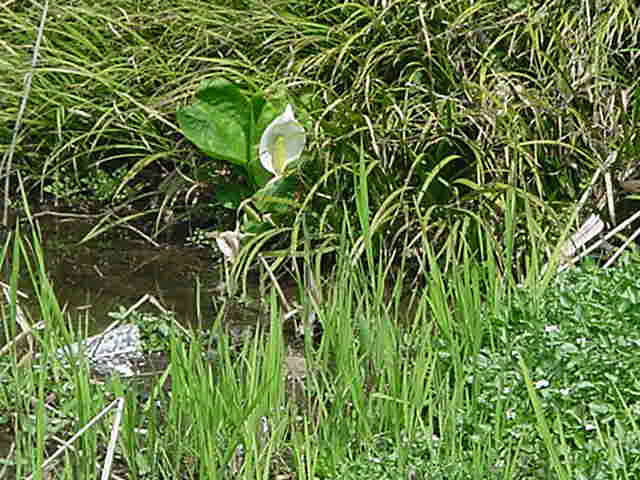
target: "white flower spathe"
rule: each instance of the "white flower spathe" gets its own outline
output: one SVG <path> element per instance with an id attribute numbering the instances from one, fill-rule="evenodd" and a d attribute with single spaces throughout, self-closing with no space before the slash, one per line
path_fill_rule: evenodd
<path id="1" fill-rule="evenodd" d="M 226 260 L 233 261 L 238 254 L 240 249 L 240 243 L 243 236 L 242 234 L 236 231 L 227 231 L 223 232 L 213 232 L 211 235 L 215 240 L 219 248 L 223 254 Z"/>
<path id="2" fill-rule="evenodd" d="M 260 162 L 264 168 L 278 177 L 282 177 L 288 164 L 299 158 L 305 146 L 306 140 L 305 130 L 302 126 L 295 118 L 291 105 L 287 105 L 284 112 L 273 120 L 270 125 L 266 128 L 261 138 L 259 149 Z"/>

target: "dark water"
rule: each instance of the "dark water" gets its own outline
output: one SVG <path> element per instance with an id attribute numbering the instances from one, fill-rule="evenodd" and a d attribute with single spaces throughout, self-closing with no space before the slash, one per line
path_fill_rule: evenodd
<path id="1" fill-rule="evenodd" d="M 169 245 L 154 246 L 140 238 L 122 231 L 103 235 L 85 243 L 78 243 L 94 225 L 85 221 L 63 219 L 52 217 L 42 217 L 38 219 L 47 272 L 59 302 L 71 319 L 87 316 L 91 319 L 92 330 L 98 331 L 114 321 L 107 313 L 117 311 L 120 306 L 130 307 L 146 294 L 151 295 L 165 308 L 175 312 L 178 319 L 185 324 L 209 322 L 213 313 L 211 299 L 221 278 L 219 274 L 221 267 L 215 251 L 206 247 Z M 200 319 L 196 307 L 198 299 L 196 284 L 197 279 L 200 283 Z M 148 303 L 141 306 L 140 310 L 154 312 L 154 307 Z M 22 281 L 22 287 L 29 293 L 29 281 Z"/>

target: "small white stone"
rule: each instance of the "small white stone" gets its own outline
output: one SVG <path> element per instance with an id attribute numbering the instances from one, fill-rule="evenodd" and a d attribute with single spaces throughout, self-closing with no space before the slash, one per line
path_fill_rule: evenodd
<path id="1" fill-rule="evenodd" d="M 549 386 L 549 382 L 547 380 L 543 379 L 541 380 L 539 380 L 534 384 L 537 389 L 541 389 L 545 388 Z"/>

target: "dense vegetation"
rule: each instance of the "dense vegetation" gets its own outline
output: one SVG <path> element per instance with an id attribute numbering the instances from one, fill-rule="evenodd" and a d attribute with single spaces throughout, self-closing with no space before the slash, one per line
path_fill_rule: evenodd
<path id="1" fill-rule="evenodd" d="M 354 265 L 346 254 L 352 245 L 345 237 L 334 282 L 327 286 L 320 305 L 310 295 L 303 297 L 302 311 L 314 311 L 324 331 L 319 341 L 306 329 L 303 352 L 297 354 L 283 340 L 283 317 L 274 293 L 267 300 L 269 312 L 244 343 L 233 343 L 225 325 L 227 314 L 224 306 L 205 335 L 175 327 L 171 316 L 123 315 L 124 309 L 113 317 L 128 321 L 142 320 L 154 351 L 164 344 L 168 363 L 152 378 L 97 377 L 83 358 L 58 356 L 55 349 L 82 335 L 69 330 L 41 264 L 20 258 L 20 251 L 38 253 L 37 239 L 28 242 L 15 238 L 12 265 L 25 261 L 37 288 L 40 316 L 47 328 L 32 330 L 16 310 L 16 297 L 4 311 L 6 331 L 13 339 L 31 335 L 31 350 L 11 344 L 3 350 L 0 389 L 0 426 L 14 441 L 6 454 L 6 466 L 20 478 L 31 472 L 42 479 L 44 461 L 56 478 L 94 478 L 104 470 L 128 478 L 305 478 L 546 479 L 635 479 L 640 472 L 637 451 L 639 434 L 636 420 L 639 398 L 636 378 L 640 304 L 637 292 L 638 260 L 604 271 L 593 263 L 558 275 L 541 297 L 528 287 L 514 287 L 500 279 L 495 260 L 479 266 L 468 253 L 460 267 L 443 276 L 436 265 L 425 278 L 429 286 L 416 290 L 408 304 L 400 280 L 391 284 L 384 268 L 371 275 L 370 269 Z"/>
<path id="2" fill-rule="evenodd" d="M 473 242 L 478 230 L 486 230 L 496 239 L 495 248 L 508 250 L 499 236 L 508 209 L 528 213 L 516 216 L 514 249 L 525 258 L 532 242 L 546 253 L 570 220 L 573 206 L 600 169 L 601 174 L 587 198 L 595 208 L 605 192 L 605 175 L 618 193 L 618 184 L 633 177 L 638 147 L 638 14 L 631 3 L 600 4 L 587 2 L 470 2 L 461 0 L 433 3 L 403 1 L 299 2 L 227 1 L 210 2 L 186 1 L 171 7 L 162 2 L 120 5 L 119 1 L 50 5 L 22 126 L 19 130 L 11 175 L 20 171 L 30 191 L 72 203 L 98 199 L 107 210 L 102 226 L 146 218 L 145 232 L 155 238 L 168 224 L 188 221 L 211 230 L 234 229 L 237 213 L 222 194 L 226 185 L 246 182 L 242 172 L 214 158 L 207 158 L 182 137 L 175 118 L 176 109 L 191 103 L 195 92 L 203 80 L 225 78 L 251 91 L 285 92 L 297 111 L 301 112 L 310 138 L 301 168 L 296 172 L 297 190 L 288 211 L 271 221 L 270 246 L 298 246 L 303 219 L 313 240 L 334 245 L 344 219 L 361 224 L 365 212 L 356 213 L 361 169 L 365 169 L 372 240 L 412 255 L 422 238 L 438 245 L 438 255 L 447 266 L 459 256 L 462 242 Z M 0 86 L 3 92 L 0 139 L 7 150 L 23 92 L 23 77 L 29 70 L 42 11 L 11 2 L 2 6 L 3 53 Z"/>
<path id="3" fill-rule="evenodd" d="M 175 5 L 159 2 L 77 1 L 41 8 L 13 0 L 0 5 L 0 143 L 6 152 L 1 168 L 11 206 L 25 211 L 41 200 L 65 212 L 90 209 L 99 217 L 91 237 L 125 224 L 153 243 L 175 224 L 185 224 L 190 234 L 240 229 L 246 235 L 236 261 L 225 263 L 227 293 L 234 293 L 256 266 L 275 289 L 264 300 L 266 313 L 254 336 L 237 346 L 225 330 L 228 297 L 220 296 L 220 313 L 205 333 L 174 329 L 160 317 L 168 364 L 150 384 L 96 376 L 82 360 L 72 368 L 53 352 L 81 334 L 70 330 L 49 283 L 35 226 L 27 240 L 12 231 L 3 246 L 2 264 L 11 264 L 2 315 L 6 341 L 26 337 L 27 346 L 9 343 L 0 356 L 0 424 L 11 439 L 6 465 L 20 477 L 46 478 L 41 466 L 60 446 L 63 455 L 51 465 L 57 478 L 95 478 L 102 469 L 130 478 L 226 478 L 637 479 L 637 399 L 635 348 L 638 341 L 637 263 L 632 246 L 614 270 L 602 270 L 598 259 L 559 275 L 555 267 L 568 236 L 594 211 L 613 228 L 633 207 L 639 148 L 640 10 L 630 2 L 453 0 L 429 3 L 410 0 L 330 1 L 184 0 Z M 200 151 L 179 127 L 179 112 L 193 104 L 201 87 L 224 78 L 251 97 L 290 102 L 307 134 L 306 148 L 275 211 L 267 211 L 255 193 L 258 175 Z M 31 277 L 44 330 L 21 315 L 16 287 L 21 269 Z M 300 293 L 297 318 L 283 305 L 278 292 L 281 271 L 295 277 Z M 295 363 L 282 336 L 282 324 L 312 318 L 319 329 L 302 328 Z M 72 448 L 61 443 L 89 424 Z M 282 375 L 289 362 L 305 365 L 294 374 Z M 622 245 L 629 228 L 610 240 L 610 246 Z M 107 415 L 90 424 L 105 407 Z"/>

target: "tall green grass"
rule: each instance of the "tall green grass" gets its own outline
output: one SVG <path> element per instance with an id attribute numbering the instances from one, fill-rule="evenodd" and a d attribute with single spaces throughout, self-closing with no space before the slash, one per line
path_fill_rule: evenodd
<path id="1" fill-rule="evenodd" d="M 46 277 L 36 233 L 28 241 L 18 234 L 4 256 L 17 269 L 24 265 L 34 276 L 44 329 L 32 332 L 33 350 L 28 364 L 21 346 L 2 353 L 3 380 L 0 384 L 0 417 L 16 441 L 6 461 L 17 478 L 93 478 L 102 473 L 110 447 L 115 451 L 112 473 L 124 478 L 270 478 L 280 476 L 303 478 L 496 478 L 592 478 L 631 479 L 638 473 L 634 452 L 636 398 L 632 378 L 621 374 L 633 371 L 634 359 L 623 342 L 636 342 L 635 318 L 638 302 L 629 289 L 635 263 L 609 273 L 590 269 L 563 274 L 540 298 L 499 273 L 497 258 L 479 262 L 473 251 L 466 251 L 460 264 L 443 272 L 430 245 L 423 244 L 429 268 L 422 270 L 414 295 L 406 296 L 404 276 L 412 273 L 397 267 L 393 254 L 372 266 L 365 251 L 355 262 L 352 254 L 360 230 L 344 226 L 332 276 L 323 283 L 322 303 L 303 296 L 303 311 L 314 311 L 323 333 L 315 341 L 309 328 L 303 350 L 296 350 L 283 337 L 283 313 L 274 291 L 266 303 L 265 320 L 239 345 L 224 328 L 228 319 L 225 307 L 212 322 L 209 337 L 171 336 L 168 348 L 169 365 L 149 382 L 114 378 L 98 381 L 85 361 L 71 367 L 53 354 L 55 349 L 77 338 L 81 332 L 69 332 Z M 82 433 L 51 466 L 47 477 L 40 466 L 78 432 Z M 9 336 L 16 334 L 15 297 L 2 316 Z M 305 365 L 303 378 L 292 376 L 285 367 L 293 356 Z M 116 424 L 117 442 L 111 442 L 111 429 L 119 414 L 112 401 L 123 399 L 123 422 Z M 487 252 L 494 252 L 491 234 L 478 238 Z M 616 378 L 603 377 L 602 365 L 619 365 L 610 371 Z M 312 252 L 305 261 L 314 264 Z"/>
<path id="2" fill-rule="evenodd" d="M 177 7 L 154 1 L 134 6 L 116 1 L 51 6 L 14 163 L 30 185 L 64 197 L 99 171 L 112 175 L 112 208 L 102 221 L 130 221 L 129 205 L 142 205 L 141 213 L 164 218 L 164 204 L 186 213 L 193 189 L 216 183 L 220 163 L 204 158 L 181 138 L 174 123 L 174 110 L 189 101 L 201 80 L 222 75 L 251 88 L 286 87 L 313 120 L 309 150 L 302 171 L 301 212 L 292 212 L 291 222 L 248 240 L 238 264 L 229 270 L 231 291 L 262 258 L 271 270 L 303 261 L 318 280 L 324 255 L 333 255 L 322 295 L 302 295 L 300 312 L 314 312 L 323 332 L 319 340 L 307 329 L 303 352 L 306 375 L 292 388 L 284 366 L 292 353 L 282 334 L 283 312 L 273 293 L 263 323 L 249 340 L 237 346 L 225 331 L 226 308 L 213 320 L 210 340 L 171 338 L 168 367 L 149 386 L 118 378 L 97 382 L 85 361 L 71 368 L 52 353 L 82 334 L 70 331 L 48 280 L 37 236 L 14 236 L 2 253 L 11 266 L 9 300 L 1 315 L 8 342 L 41 319 L 45 328 L 30 333 L 28 347 L 13 346 L 1 354 L 0 419 L 15 441 L 6 460 L 15 477 L 47 478 L 41 465 L 64 445 L 51 473 L 56 478 L 94 478 L 107 466 L 108 451 L 115 446 L 113 473 L 130 478 L 431 478 L 636 478 L 637 408 L 633 357 L 624 353 L 636 345 L 632 265 L 611 283 L 592 272 L 556 281 L 552 267 L 541 278 L 542 266 L 559 251 L 555 239 L 569 232 L 581 191 L 591 186 L 597 206 L 603 185 L 588 185 L 599 167 L 610 181 L 632 177 L 637 153 L 637 7 L 624 1 L 599 10 L 584 2 L 441 2 L 435 6 L 407 0 L 363 2 L 182 2 Z M 8 2 L 1 6 L 0 88 L 9 94 L 0 101 L 0 140 L 8 147 L 41 12 Z M 40 308 L 37 320 L 19 317 L 18 272 L 28 270 Z M 113 402 L 123 398 L 124 416 L 121 425 Z M 299 274 L 299 291 L 309 292 L 313 287 Z M 590 301 L 571 295 L 575 283 Z M 90 425 L 70 447 L 63 443 Z M 600 367 L 623 364 L 613 375 Z M 180 177 L 182 183 L 168 185 L 160 180 Z M 117 442 L 111 442 L 111 425 L 116 424 Z M 629 289 L 604 296 L 624 283 Z M 203 205 L 219 214 L 220 204 Z M 605 285 L 594 293 L 587 286 Z"/>

